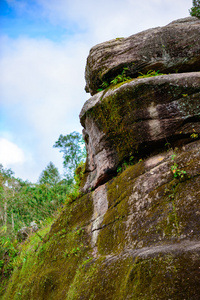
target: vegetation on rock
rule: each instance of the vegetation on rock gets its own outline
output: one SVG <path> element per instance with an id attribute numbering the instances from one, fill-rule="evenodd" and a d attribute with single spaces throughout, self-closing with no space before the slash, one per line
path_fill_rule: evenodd
<path id="1" fill-rule="evenodd" d="M 193 0 L 193 6 L 190 10 L 190 15 L 193 16 L 200 18 L 200 0 Z"/>
<path id="2" fill-rule="evenodd" d="M 200 291 L 199 282 L 199 250 L 197 240 L 200 227 L 199 220 L 195 215 L 199 200 L 198 191 L 200 170 L 198 150 L 200 145 L 198 140 L 184 149 L 162 153 L 162 160 L 158 157 L 149 158 L 129 167 L 122 173 L 101 187 L 107 189 L 108 207 L 103 222 L 100 226 L 96 245 L 91 246 L 91 223 L 95 221 L 93 214 L 95 197 L 95 191 L 66 204 L 55 222 L 39 233 L 42 239 L 38 235 L 34 234 L 17 249 L 18 253 L 14 261 L 14 271 L 2 299 L 18 299 L 29 300 L 58 299 L 62 300 L 91 299 L 102 300 L 106 299 L 119 300 L 129 299 L 146 300 L 184 299 L 187 294 L 188 299 L 197 300 Z M 190 177 L 180 178 L 174 178 L 171 167 L 175 161 L 181 170 L 185 170 Z M 154 164 L 150 166 L 152 159 Z M 134 193 L 138 193 L 137 199 Z M 102 203 L 102 198 L 98 200 Z M 173 193 L 173 197 L 169 196 Z"/>
<path id="3" fill-rule="evenodd" d="M 92 95 L 96 94 L 98 89 L 102 88 L 102 83 L 106 81 L 109 85 L 112 80 L 116 81 L 118 75 L 122 79 L 123 68 L 129 68 L 126 72 L 126 77 L 136 78 L 141 73 L 145 74 L 150 70 L 157 71 L 158 69 L 162 73 L 179 73 L 199 71 L 200 59 L 200 55 L 199 51 L 200 43 L 199 37 L 200 25 L 199 20 L 195 17 L 186 18 L 177 20 L 165 26 L 153 28 L 146 30 L 141 33 L 135 34 L 123 39 L 114 39 L 95 46 L 91 49 L 87 60 L 85 72 L 86 85 L 85 89 Z M 195 7 L 191 10 L 197 14 L 199 10 L 199 1 L 195 1 Z"/>

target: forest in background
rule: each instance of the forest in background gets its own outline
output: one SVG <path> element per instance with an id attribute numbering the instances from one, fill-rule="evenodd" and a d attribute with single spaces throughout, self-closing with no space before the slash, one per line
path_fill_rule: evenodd
<path id="1" fill-rule="evenodd" d="M 19 250 L 19 246 L 23 241 L 19 233 L 24 229 L 30 229 L 27 233 L 27 238 L 31 232 L 31 223 L 36 224 L 37 228 L 41 229 L 49 226 L 68 200 L 77 196 L 79 192 L 80 177 L 83 170 L 86 152 L 81 133 L 74 132 L 65 136 L 61 135 L 55 143 L 53 147 L 58 148 L 63 155 L 63 159 L 64 175 L 59 174 L 59 171 L 51 161 L 40 175 L 37 183 L 33 183 L 16 178 L 13 171 L 5 168 L 0 163 L 0 269 L 2 278 L 9 276 L 14 266 L 14 262 Z M 42 237 L 38 234 L 41 239 Z"/>

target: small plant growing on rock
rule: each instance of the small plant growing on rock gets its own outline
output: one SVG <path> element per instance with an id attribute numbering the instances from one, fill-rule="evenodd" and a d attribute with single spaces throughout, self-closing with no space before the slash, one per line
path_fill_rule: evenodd
<path id="1" fill-rule="evenodd" d="M 197 132 L 193 129 L 193 133 L 189 136 L 193 139 L 197 139 L 199 137 L 198 134 L 199 133 L 195 133 Z"/>
<path id="2" fill-rule="evenodd" d="M 107 88 L 111 85 L 117 85 L 119 83 L 125 82 L 134 78 L 127 76 L 127 71 L 130 70 L 126 67 L 124 67 L 122 73 L 118 75 L 109 83 L 105 81 L 101 84 L 101 89 L 100 87 L 97 91 L 99 92 Z M 150 70 L 146 73 L 148 74 L 144 74 L 140 72 L 138 73 L 142 75 L 140 75 L 136 78 L 145 78 L 157 76 L 162 75 L 166 75 L 162 73 L 159 73 L 159 69 L 158 71 L 152 70 Z"/>
<path id="3" fill-rule="evenodd" d="M 105 89 L 109 86 L 109 83 L 105 81 L 103 81 L 102 85 L 101 83 L 101 88 L 97 89 L 98 93 L 99 92 Z"/>
<path id="4" fill-rule="evenodd" d="M 174 178 L 178 178 L 182 179 L 186 176 L 187 172 L 183 170 L 181 170 L 179 169 L 177 164 L 175 162 L 173 166 L 171 166 L 171 170 L 173 174 Z"/>
<path id="5" fill-rule="evenodd" d="M 120 173 L 125 170 L 128 166 L 128 165 L 125 161 L 122 165 L 118 166 L 117 171 L 117 173 Z"/>
<path id="6" fill-rule="evenodd" d="M 131 79 L 131 77 L 127 77 L 126 75 L 126 71 L 128 71 L 128 68 L 123 68 L 122 74 L 116 76 L 110 83 L 115 85 L 121 82 L 124 82 Z"/>
<path id="7" fill-rule="evenodd" d="M 159 69 L 158 71 L 153 70 L 155 71 L 152 70 L 150 70 L 146 73 L 148 74 L 144 74 L 140 72 L 138 73 L 142 75 L 137 76 L 139 77 L 137 78 L 145 78 L 157 76 L 161 75 L 165 75 L 163 73 L 159 73 Z"/>
<path id="8" fill-rule="evenodd" d="M 190 12 L 189 10 L 191 16 L 194 16 L 200 18 L 200 0 L 193 0 L 193 6 L 190 10 Z"/>
<path id="9" fill-rule="evenodd" d="M 69 251 L 67 250 L 63 253 L 64 257 L 76 256 L 80 256 L 81 254 L 81 248 L 77 247 L 75 247 Z M 79 245 L 82 247 L 83 247 L 83 244 Z"/>
<path id="10" fill-rule="evenodd" d="M 198 134 L 196 133 L 192 133 L 190 136 L 191 138 L 196 139 L 198 138 Z"/>
<path id="11" fill-rule="evenodd" d="M 122 73 L 118 75 L 109 83 L 105 81 L 103 81 L 102 85 L 101 83 L 101 88 L 97 90 L 99 92 L 105 89 L 111 85 L 111 84 L 115 85 L 119 83 L 124 82 L 128 80 L 132 79 L 132 78 L 126 75 L 126 71 L 128 71 L 128 68 L 126 67 L 124 67 Z"/>

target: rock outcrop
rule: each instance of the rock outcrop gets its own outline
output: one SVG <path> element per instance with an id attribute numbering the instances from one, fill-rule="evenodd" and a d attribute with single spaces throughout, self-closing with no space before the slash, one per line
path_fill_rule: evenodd
<path id="1" fill-rule="evenodd" d="M 34 220 L 33 222 L 31 222 L 29 227 L 22 227 L 19 231 L 18 229 L 17 236 L 17 240 L 21 242 L 21 241 L 25 241 L 31 233 L 38 231 L 39 227 L 38 229 L 38 226 Z"/>
<path id="2" fill-rule="evenodd" d="M 86 168 L 87 176 L 83 191 L 87 191 L 94 188 L 107 181 L 114 175 L 119 165 L 136 157 L 143 158 L 143 156 L 152 153 L 160 148 L 170 144 L 173 146 L 192 141 L 192 133 L 200 133 L 200 72 L 194 72 L 190 73 L 174 74 L 138 79 L 134 79 L 125 83 L 114 86 L 105 91 L 100 92 L 95 95 L 86 102 L 80 114 L 81 123 L 85 129 L 84 132 L 88 156 Z"/>
<path id="3" fill-rule="evenodd" d="M 76 200 L 72 197 L 52 226 L 50 231 L 30 254 L 23 256 L 15 269 L 3 299 L 21 299 L 99 300 L 170 300 L 199 300 L 200 288 L 200 139 L 200 72 L 198 47 L 199 39 L 199 22 L 193 17 L 185 20 L 178 20 L 163 28 L 153 29 L 131 37 L 131 48 L 138 49 L 139 41 L 143 42 L 140 49 L 150 45 L 147 61 L 143 60 L 143 54 L 138 54 L 138 65 L 133 74 L 159 65 L 174 71 L 176 66 L 182 73 L 163 75 L 151 78 L 132 79 L 97 93 L 86 102 L 80 114 L 81 123 L 84 128 L 83 133 L 87 149 L 86 171 L 81 186 L 82 192 Z M 109 42 L 93 48 L 92 53 L 102 48 L 96 63 L 96 71 L 101 63 L 104 74 L 90 73 L 90 55 L 86 71 L 88 89 L 94 94 L 103 76 L 113 76 L 113 70 L 119 70 L 129 60 L 127 51 L 127 61 L 122 60 L 126 57 L 121 40 L 109 43 L 115 46 L 115 57 L 106 70 L 102 54 L 107 51 Z M 158 48 L 156 41 L 160 41 L 159 48 L 162 44 L 168 47 L 166 56 L 154 55 Z M 186 48 L 186 42 L 182 37 L 187 37 L 191 47 Z M 187 64 L 182 63 L 184 55 L 188 55 Z M 31 243 L 27 248 L 29 252 L 33 247 Z"/>
<path id="4" fill-rule="evenodd" d="M 67 205 L 44 239 L 40 243 L 31 255 L 26 257 L 26 261 L 15 270 L 3 299 L 16 299 L 19 294 L 22 300 L 48 300 L 61 299 L 70 300 L 126 300 L 130 299 L 139 300 L 164 300 L 168 299 L 179 300 L 185 299 L 199 300 L 200 290 L 199 282 L 200 278 L 199 264 L 200 252 L 200 141 L 195 141 L 178 149 L 165 152 L 152 156 L 129 167 L 119 175 L 98 188 Z"/>
<path id="5" fill-rule="evenodd" d="M 127 38 L 118 38 L 98 45 L 92 48 L 88 57 L 85 74 L 86 82 L 86 91 L 94 95 L 101 86 L 104 81 L 109 82 L 114 79 L 115 76 L 122 73 L 124 67 L 128 68 L 127 76 L 137 77 L 140 72 L 145 74 L 150 70 L 158 70 L 163 73 L 177 73 L 196 71 L 200 71 L 200 20 L 195 16 L 175 21 L 164 27 L 159 27 L 147 30 L 131 36 Z"/>

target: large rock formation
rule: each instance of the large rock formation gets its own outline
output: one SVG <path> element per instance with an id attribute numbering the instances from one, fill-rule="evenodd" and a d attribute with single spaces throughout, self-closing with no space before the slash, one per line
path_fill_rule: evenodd
<path id="1" fill-rule="evenodd" d="M 86 172 L 82 184 L 82 190 L 86 194 L 80 195 L 74 202 L 74 197 L 65 207 L 47 235 L 30 253 L 33 244 L 27 246 L 30 256 L 22 253 L 3 299 L 34 299 L 101 300 L 170 300 L 199 300 L 200 290 L 200 142 L 200 73 L 200 69 L 195 51 L 188 59 L 187 69 L 181 68 L 189 73 L 165 75 L 152 78 L 133 79 L 115 86 L 110 86 L 107 90 L 99 92 L 86 102 L 80 114 L 81 123 L 84 127 L 84 136 L 87 148 Z M 194 17 L 185 22 L 174 22 L 163 29 L 169 37 L 174 35 L 175 28 L 195 29 L 199 24 Z M 115 68 L 121 67 L 121 48 L 116 48 Z M 145 44 L 144 36 L 150 33 L 162 32 L 160 28 L 140 33 L 141 40 Z M 178 54 L 176 46 L 174 52 L 170 50 L 171 57 L 177 57 L 172 62 L 177 61 Z M 152 42 L 151 55 L 157 50 L 157 44 Z M 99 84 L 98 78 L 94 77 L 94 87 L 93 92 Z M 102 51 L 107 51 L 107 42 L 101 45 Z M 137 35 L 132 37 L 132 41 L 139 39 Z"/>
<path id="2" fill-rule="evenodd" d="M 44 239 L 28 256 L 22 252 L 21 262 L 15 270 L 3 299 L 9 299 L 36 300 L 52 300 L 57 299 L 64 300 L 86 300 L 90 299 L 101 300 L 126 300 L 130 299 L 139 300 L 164 300 L 168 299 L 179 300 L 187 299 L 194 300 L 199 300 L 200 290 L 199 282 L 200 278 L 200 176 L 200 141 L 195 141 L 178 149 L 165 152 L 152 156 L 129 167 L 123 172 L 105 184 L 67 205 Z M 34 245 L 30 245 L 27 254 Z"/>
<path id="3" fill-rule="evenodd" d="M 86 102 L 80 114 L 81 123 L 85 129 L 84 132 L 88 156 L 86 168 L 87 176 L 83 191 L 95 188 L 106 181 L 115 174 L 118 166 L 125 161 L 128 161 L 134 157 L 142 158 L 144 155 L 149 154 L 167 144 L 176 145 L 193 140 L 191 136 L 194 132 L 200 133 L 200 72 L 187 73 L 166 75 L 148 78 L 136 79 L 112 87 L 95 95 Z"/>
<path id="4" fill-rule="evenodd" d="M 128 67 L 129 71 L 127 72 L 128 76 L 137 77 L 140 72 L 145 73 L 150 70 L 158 70 L 163 73 L 172 73 L 194 71 L 199 71 L 200 61 L 200 20 L 195 16 L 175 21 L 164 27 L 159 27 L 147 30 L 131 36 L 127 38 L 119 38 L 97 45 L 91 49 L 87 61 L 85 76 L 86 80 L 86 91 L 94 95 L 101 86 L 104 81 L 110 82 L 117 75 L 122 73 L 124 67 Z"/>

